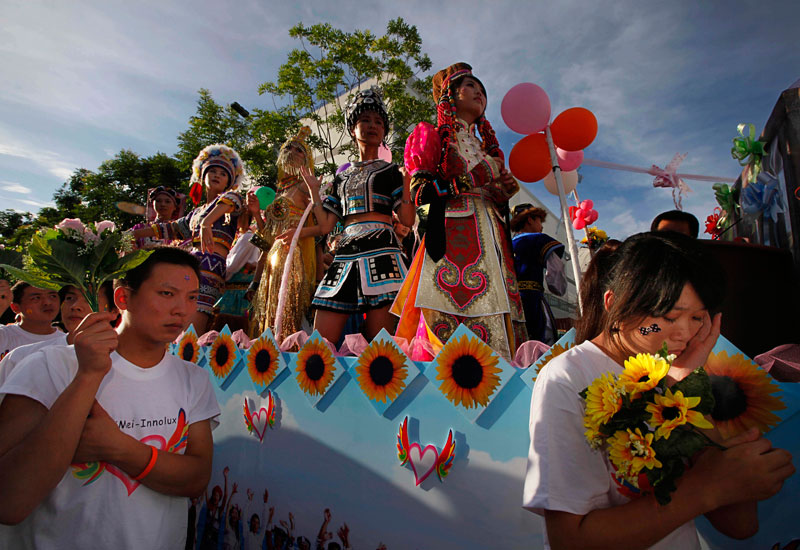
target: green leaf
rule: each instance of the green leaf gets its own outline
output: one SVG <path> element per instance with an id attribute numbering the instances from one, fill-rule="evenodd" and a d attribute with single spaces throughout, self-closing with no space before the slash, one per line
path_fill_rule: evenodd
<path id="1" fill-rule="evenodd" d="M 147 250 L 141 249 L 123 256 L 117 260 L 110 271 L 102 275 L 102 280 L 98 280 L 98 285 L 108 280 L 122 277 L 126 272 L 136 267 L 142 263 L 152 254 L 153 250 Z"/>
<path id="2" fill-rule="evenodd" d="M 41 277 L 13 266 L 6 264 L 0 264 L 0 268 L 4 269 L 16 279 L 23 281 L 35 287 L 45 289 L 58 291 L 63 285 L 56 282 L 51 279 Z"/>
<path id="3" fill-rule="evenodd" d="M 674 384 L 671 388 L 672 392 L 681 391 L 684 396 L 700 397 L 701 401 L 694 409 L 704 415 L 709 415 L 713 411 L 715 402 L 711 386 L 710 378 L 702 367 L 700 367 L 680 381 Z"/>

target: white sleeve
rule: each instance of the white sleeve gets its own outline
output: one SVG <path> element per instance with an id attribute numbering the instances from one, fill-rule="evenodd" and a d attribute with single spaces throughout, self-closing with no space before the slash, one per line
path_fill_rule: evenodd
<path id="1" fill-rule="evenodd" d="M 592 450 L 585 440 L 583 422 L 583 408 L 580 397 L 564 376 L 554 377 L 553 372 L 562 358 L 556 358 L 542 370 L 534 385 L 529 423 L 530 441 L 527 470 L 524 484 L 523 507 L 538 514 L 543 514 L 543 510 L 564 511 L 582 516 L 594 509 L 607 507 L 609 487 L 612 481 L 601 452 Z"/>
<path id="2" fill-rule="evenodd" d="M 259 249 L 250 243 L 253 233 L 249 231 L 240 236 L 236 241 L 230 251 L 226 259 L 226 280 L 230 280 L 230 278 L 241 270 L 248 262 L 252 263 L 258 260 L 257 254 Z M 254 252 L 256 255 L 255 261 L 253 259 Z"/>
<path id="3" fill-rule="evenodd" d="M 562 296 L 566 293 L 567 283 L 564 271 L 564 264 L 561 258 L 555 253 L 551 252 L 548 256 L 546 262 L 546 275 L 545 280 L 550 291 L 557 296 Z"/>
<path id="4" fill-rule="evenodd" d="M 26 396 L 39 402 L 49 409 L 69 382 L 71 377 L 60 376 L 50 368 L 47 357 L 43 351 L 38 351 L 22 359 L 0 388 L 0 394 L 12 394 Z M 65 369 L 63 375 L 67 373 Z"/>
<path id="5" fill-rule="evenodd" d="M 208 371 L 193 364 L 188 364 L 190 374 L 191 394 L 190 399 L 191 403 L 190 410 L 187 410 L 187 424 L 192 425 L 190 424 L 205 420 L 211 420 L 212 429 L 218 425 L 218 417 L 221 413 L 210 378 Z"/>

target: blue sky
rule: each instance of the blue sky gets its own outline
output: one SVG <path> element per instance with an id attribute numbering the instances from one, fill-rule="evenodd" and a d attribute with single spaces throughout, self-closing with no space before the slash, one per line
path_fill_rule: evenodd
<path id="1" fill-rule="evenodd" d="M 400 16 L 418 28 L 435 70 L 457 61 L 469 61 L 489 91 L 488 115 L 507 154 L 520 137 L 507 129 L 500 116 L 499 104 L 506 91 L 519 82 L 535 82 L 549 93 L 554 115 L 574 105 L 592 109 L 600 123 L 597 140 L 585 151 L 588 158 L 637 166 L 666 165 L 677 152 L 690 154 L 679 171 L 733 178 L 740 172 L 729 152 L 738 122 L 753 122 L 760 132 L 781 91 L 800 78 L 795 36 L 800 22 L 800 4 L 791 0 L 771 2 L 563 2 L 468 1 L 436 3 L 422 1 L 382 2 L 284 2 L 245 0 L 234 2 L 46 2 L 4 1 L 0 53 L 0 200 L 5 208 L 34 211 L 50 202 L 53 192 L 79 167 L 93 169 L 125 147 L 145 156 L 160 152 L 175 154 L 178 136 L 195 110 L 198 88 L 208 88 L 220 104 L 238 101 L 247 107 L 269 108 L 272 99 L 257 95 L 258 84 L 274 79 L 289 50 L 298 45 L 286 32 L 293 24 L 326 22 L 344 30 L 366 29 L 382 35 L 388 20 Z M 619 239 L 647 227 L 657 212 L 673 208 L 669 190 L 653 188 L 650 176 L 586 167 L 578 190 L 582 198 L 592 198 L 600 215 L 597 224 Z M 709 183 L 686 181 L 695 191 L 683 200 L 684 207 L 703 221 L 715 205 Z M 557 199 L 535 183 L 531 189 L 555 212 L 559 211 Z"/>

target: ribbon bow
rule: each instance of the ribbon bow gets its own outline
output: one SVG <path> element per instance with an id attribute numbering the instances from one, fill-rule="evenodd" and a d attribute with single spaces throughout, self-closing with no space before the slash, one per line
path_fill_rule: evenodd
<path id="1" fill-rule="evenodd" d="M 722 210 L 732 215 L 734 212 L 737 205 L 735 200 L 733 191 L 729 185 L 722 183 L 715 183 L 712 187 L 717 201 Z"/>
<path id="2" fill-rule="evenodd" d="M 749 214 L 756 215 L 763 213 L 765 218 L 770 218 L 773 222 L 777 222 L 777 214 L 783 212 L 781 196 L 779 190 L 776 179 L 767 184 L 759 182 L 753 183 L 742 189 L 742 195 L 741 199 L 742 209 Z"/>
<path id="3" fill-rule="evenodd" d="M 677 169 L 683 160 L 686 158 L 687 154 L 682 154 L 677 153 L 666 167 L 663 169 L 653 164 L 647 173 L 654 176 L 653 186 L 657 187 L 672 188 L 673 201 L 677 210 L 682 210 L 682 194 L 685 192 L 691 192 L 691 189 L 677 173 Z"/>
<path id="4" fill-rule="evenodd" d="M 764 143 L 755 138 L 755 126 L 751 123 L 743 123 L 736 126 L 741 137 L 737 137 L 733 138 L 733 146 L 731 150 L 732 157 L 738 161 L 741 166 L 748 166 L 748 182 L 755 183 L 759 174 L 762 169 L 762 158 L 765 154 Z M 748 136 L 744 132 L 744 128 L 748 128 Z"/>

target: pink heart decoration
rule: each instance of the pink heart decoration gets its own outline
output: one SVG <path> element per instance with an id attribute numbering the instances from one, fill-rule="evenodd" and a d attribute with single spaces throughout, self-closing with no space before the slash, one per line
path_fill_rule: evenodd
<path id="1" fill-rule="evenodd" d="M 106 471 L 117 477 L 125 486 L 129 496 L 137 489 L 141 482 L 134 480 L 123 471 L 110 464 L 106 463 L 105 467 Z M 159 451 L 163 451 L 166 447 L 166 441 L 164 437 L 160 435 L 151 435 L 143 437 L 140 441 L 146 444 L 156 447 Z"/>
<path id="2" fill-rule="evenodd" d="M 253 430 L 261 442 L 266 432 L 269 416 L 267 408 L 261 407 L 257 412 L 251 413 L 251 422 Z"/>
<path id="3" fill-rule="evenodd" d="M 415 476 L 416 485 L 419 485 L 433 473 L 438 462 L 438 451 L 434 445 L 427 445 L 423 450 L 419 443 L 414 443 L 409 446 L 408 456 L 410 464 Z"/>

